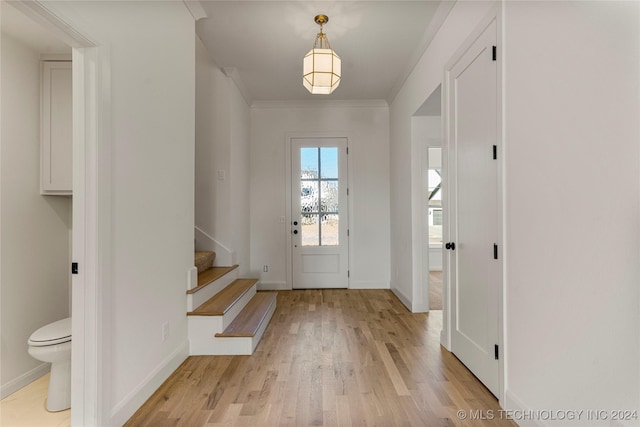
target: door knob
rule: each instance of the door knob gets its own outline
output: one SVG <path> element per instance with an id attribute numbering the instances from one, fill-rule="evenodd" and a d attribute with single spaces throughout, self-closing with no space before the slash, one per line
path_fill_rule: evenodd
<path id="1" fill-rule="evenodd" d="M 293 230 L 293 234 L 298 234 L 298 230 Z"/>
<path id="2" fill-rule="evenodd" d="M 453 242 L 448 242 L 445 244 L 445 248 L 449 250 L 455 250 L 455 243 Z"/>
<path id="3" fill-rule="evenodd" d="M 293 224 L 295 226 L 299 225 L 298 224 L 298 221 L 294 221 Z"/>

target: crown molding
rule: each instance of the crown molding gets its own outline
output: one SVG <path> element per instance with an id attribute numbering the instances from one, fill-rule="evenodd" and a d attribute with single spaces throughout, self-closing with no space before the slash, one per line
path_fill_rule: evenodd
<path id="1" fill-rule="evenodd" d="M 452 1 L 442 1 L 438 7 L 423 36 L 420 43 L 414 52 L 411 58 L 407 63 L 407 65 L 394 85 L 386 98 L 389 104 L 392 104 L 395 98 L 405 83 L 428 48 L 458 0 Z"/>
<path id="2" fill-rule="evenodd" d="M 381 108 L 388 109 L 389 105 L 386 100 L 380 99 L 376 99 L 374 100 L 292 100 L 270 101 L 255 101 L 251 104 L 251 108 L 258 109 L 297 108 Z"/>
<path id="3" fill-rule="evenodd" d="M 225 76 L 232 80 L 244 99 L 246 103 L 250 106 L 252 102 L 252 98 L 238 71 L 236 67 L 222 67 L 221 69 Z"/>
<path id="4" fill-rule="evenodd" d="M 52 5 L 42 0 L 34 0 L 30 1 L 22 0 L 15 1 L 9 1 L 10 4 L 37 23 L 57 36 L 65 43 L 74 48 L 81 48 L 98 46 L 97 44 L 75 28 L 76 27 L 57 14 Z"/>
<path id="5" fill-rule="evenodd" d="M 196 22 L 201 19 L 209 17 L 201 4 L 199 0 L 183 0 L 183 2 L 193 17 Z"/>

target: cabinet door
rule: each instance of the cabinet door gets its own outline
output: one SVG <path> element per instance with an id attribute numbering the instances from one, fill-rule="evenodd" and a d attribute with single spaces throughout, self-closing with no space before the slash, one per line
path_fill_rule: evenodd
<path id="1" fill-rule="evenodd" d="M 61 194 L 70 195 L 72 190 L 72 67 L 70 61 L 43 61 L 42 66 L 42 98 L 41 121 L 41 194 Z"/>

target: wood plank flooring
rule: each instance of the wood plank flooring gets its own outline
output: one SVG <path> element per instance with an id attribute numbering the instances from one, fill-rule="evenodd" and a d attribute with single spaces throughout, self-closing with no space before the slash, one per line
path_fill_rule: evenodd
<path id="1" fill-rule="evenodd" d="M 488 391 L 458 360 L 438 345 L 443 313 L 438 311 L 427 314 L 411 314 L 389 290 L 308 290 L 279 292 L 276 312 L 253 356 L 197 356 L 188 358 L 128 422 L 125 426 L 266 426 L 385 426 L 517 426 L 512 421 L 499 419 L 497 401 Z M 497 416 L 492 420 L 462 420 L 456 415 L 458 410 L 484 412 L 492 409 Z"/>

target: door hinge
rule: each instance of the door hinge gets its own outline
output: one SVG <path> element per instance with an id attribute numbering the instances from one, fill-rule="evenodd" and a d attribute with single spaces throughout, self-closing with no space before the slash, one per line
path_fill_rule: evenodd
<path id="1" fill-rule="evenodd" d="M 497 46 L 492 46 L 492 60 L 495 61 L 497 60 Z"/>
<path id="2" fill-rule="evenodd" d="M 494 347 L 494 356 L 495 360 L 499 360 L 499 348 L 498 344 L 495 344 Z"/>
<path id="3" fill-rule="evenodd" d="M 346 189 L 347 196 L 349 196 L 349 188 Z"/>
<path id="4" fill-rule="evenodd" d="M 349 269 L 347 273 L 349 279 L 350 276 L 350 271 Z"/>
<path id="5" fill-rule="evenodd" d="M 496 261 L 498 258 L 498 246 L 499 245 L 495 244 L 493 246 L 493 256 Z"/>
<path id="6" fill-rule="evenodd" d="M 493 145 L 493 159 L 496 160 L 497 158 L 497 145 Z"/>
<path id="7" fill-rule="evenodd" d="M 71 269 L 71 273 L 75 275 L 78 274 L 78 263 L 76 262 L 72 262 Z"/>
<path id="8" fill-rule="evenodd" d="M 350 231 L 351 230 L 347 229 L 347 234 L 348 238 L 350 235 Z"/>
<path id="9" fill-rule="evenodd" d="M 346 153 L 348 156 L 349 152 L 349 149 L 347 145 L 346 149 Z"/>

